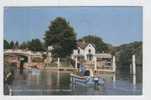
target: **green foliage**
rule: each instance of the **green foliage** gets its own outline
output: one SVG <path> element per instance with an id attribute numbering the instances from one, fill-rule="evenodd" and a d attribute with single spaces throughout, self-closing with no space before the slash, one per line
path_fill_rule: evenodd
<path id="1" fill-rule="evenodd" d="M 10 45 L 8 41 L 6 40 L 4 40 L 4 49 L 10 49 Z"/>
<path id="2" fill-rule="evenodd" d="M 44 50 L 42 42 L 38 39 L 33 39 L 27 43 L 28 47 L 29 50 L 34 51 L 43 51 Z"/>
<path id="3" fill-rule="evenodd" d="M 28 44 L 25 42 L 24 42 L 20 45 L 20 49 L 27 49 L 28 48 Z"/>
<path id="4" fill-rule="evenodd" d="M 86 43 L 90 43 L 95 44 L 96 52 L 99 52 L 100 53 L 104 51 L 104 52 L 108 52 L 109 51 L 109 47 L 108 46 L 102 39 L 102 38 L 96 36 L 90 35 L 86 36 L 82 37 L 84 38 L 79 39 L 79 41 L 85 41 Z"/>
<path id="5" fill-rule="evenodd" d="M 132 63 L 132 55 L 135 54 L 136 56 L 136 64 L 142 64 L 142 42 L 132 42 L 134 43 L 125 44 L 115 48 L 116 50 L 116 55 L 118 64 L 123 65 L 128 65 Z"/>
<path id="6" fill-rule="evenodd" d="M 10 43 L 6 40 L 4 40 L 4 49 L 10 49 L 19 48 L 19 44 L 18 41 L 14 42 L 15 41 L 11 41 Z"/>
<path id="7" fill-rule="evenodd" d="M 18 47 L 21 49 L 28 49 L 32 51 L 44 51 L 44 46 L 42 42 L 41 43 L 40 39 L 33 39 L 30 41 L 24 42 Z"/>
<path id="8" fill-rule="evenodd" d="M 19 44 L 17 40 L 14 45 L 16 47 L 14 48 L 19 48 Z"/>
<path id="9" fill-rule="evenodd" d="M 51 45 L 51 47 L 52 45 L 54 49 L 52 51 L 53 56 L 58 57 L 65 57 L 70 56 L 70 55 L 75 47 L 76 47 L 76 33 L 75 33 L 73 28 L 70 25 L 64 18 L 58 17 L 53 21 L 52 21 L 48 31 L 46 31 L 44 39 L 45 41 L 45 46 L 47 47 Z"/>
<path id="10" fill-rule="evenodd" d="M 12 50 L 15 46 L 15 44 L 12 40 L 10 43 L 10 47 Z"/>

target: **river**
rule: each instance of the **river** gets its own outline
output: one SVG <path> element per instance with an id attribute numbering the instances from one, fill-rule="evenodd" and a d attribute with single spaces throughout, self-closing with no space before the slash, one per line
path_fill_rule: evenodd
<path id="1" fill-rule="evenodd" d="M 136 84 L 135 89 L 132 83 L 133 78 L 131 74 L 127 71 L 119 71 L 115 74 L 117 75 L 109 74 L 101 74 L 100 76 L 104 78 L 105 79 L 105 83 L 104 86 L 99 86 L 101 87 L 96 86 L 92 86 L 88 87 L 71 84 L 70 79 L 70 72 L 61 71 L 41 70 L 34 69 L 30 70 L 24 70 L 24 74 L 22 75 L 21 76 L 17 70 L 17 72 L 15 76 L 15 81 L 14 79 L 12 86 L 11 84 L 12 91 L 12 95 L 141 95 L 142 93 L 142 67 L 137 67 L 136 82 Z"/>

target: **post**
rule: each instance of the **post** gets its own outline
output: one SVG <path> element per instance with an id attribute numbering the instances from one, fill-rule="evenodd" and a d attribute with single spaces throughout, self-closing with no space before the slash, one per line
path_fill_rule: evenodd
<path id="1" fill-rule="evenodd" d="M 77 70 L 78 66 L 77 68 L 77 61 L 78 63 L 77 58 L 76 56 L 75 63 L 75 67 Z"/>
<path id="2" fill-rule="evenodd" d="M 97 68 L 97 59 L 98 58 L 94 57 L 94 69 L 96 72 Z"/>
<path id="3" fill-rule="evenodd" d="M 115 56 L 113 56 L 113 57 L 112 65 L 113 69 L 114 74 L 116 71 L 116 67 Z"/>
<path id="4" fill-rule="evenodd" d="M 28 64 L 32 63 L 31 62 L 31 55 L 28 55 Z"/>
<path id="5" fill-rule="evenodd" d="M 93 75 L 94 77 L 93 72 L 91 68 L 90 73 L 91 77 L 93 77 Z"/>
<path id="6" fill-rule="evenodd" d="M 10 96 L 14 94 L 12 94 L 12 89 L 10 87 L 9 92 L 9 94 Z"/>
<path id="7" fill-rule="evenodd" d="M 59 88 L 60 82 L 60 74 L 59 70 L 60 64 L 60 58 L 58 56 L 57 67 L 58 65 L 57 77 L 57 85 Z"/>
<path id="8" fill-rule="evenodd" d="M 114 74 L 113 75 L 113 88 L 116 88 L 116 63 L 115 56 L 113 56 L 113 60 L 112 65 Z"/>
<path id="9" fill-rule="evenodd" d="M 136 88 L 136 66 L 135 55 L 132 55 L 132 60 L 133 72 L 133 87 Z"/>
<path id="10" fill-rule="evenodd" d="M 135 59 L 135 55 L 133 55 L 132 58 L 133 70 L 133 74 L 136 75 L 136 64 Z"/>
<path id="11" fill-rule="evenodd" d="M 130 73 L 132 76 L 133 72 L 132 70 L 134 69 L 132 69 L 133 67 L 131 63 L 130 65 Z"/>
<path id="12" fill-rule="evenodd" d="M 58 61 L 57 64 L 59 70 L 60 64 L 60 58 L 58 56 Z"/>
<path id="13" fill-rule="evenodd" d="M 114 73 L 113 76 L 113 88 L 116 88 L 116 73 Z"/>
<path id="14" fill-rule="evenodd" d="M 58 69 L 57 74 L 57 85 L 59 88 L 60 84 L 60 71 Z"/>

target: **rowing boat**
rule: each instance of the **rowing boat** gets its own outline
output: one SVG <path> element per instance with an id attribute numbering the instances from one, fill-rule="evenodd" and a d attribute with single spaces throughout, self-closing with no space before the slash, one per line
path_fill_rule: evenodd
<path id="1" fill-rule="evenodd" d="M 74 74 L 70 74 L 71 80 L 72 83 L 82 85 L 103 85 L 104 83 L 104 79 L 103 78 L 88 76 L 81 76 Z"/>

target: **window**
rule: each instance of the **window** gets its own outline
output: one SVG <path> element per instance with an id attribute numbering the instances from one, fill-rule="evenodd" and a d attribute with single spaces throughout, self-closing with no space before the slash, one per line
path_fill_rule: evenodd
<path id="1" fill-rule="evenodd" d="M 90 48 L 89 50 L 88 50 L 90 54 L 91 52 Z"/>
<path id="2" fill-rule="evenodd" d="M 78 54 L 80 54 L 80 50 L 78 48 Z"/>

